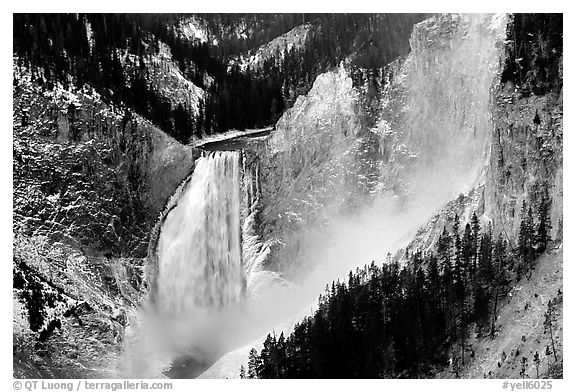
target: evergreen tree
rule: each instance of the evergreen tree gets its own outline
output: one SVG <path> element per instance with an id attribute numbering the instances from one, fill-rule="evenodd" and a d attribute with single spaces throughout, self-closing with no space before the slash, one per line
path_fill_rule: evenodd
<path id="1" fill-rule="evenodd" d="M 437 245 L 437 251 L 440 257 L 444 264 L 451 264 L 451 253 L 452 239 L 445 226 L 438 240 Z"/>
<path id="2" fill-rule="evenodd" d="M 533 361 L 535 365 L 536 369 L 536 377 L 538 380 L 539 376 L 539 370 L 541 362 L 540 357 L 538 352 L 536 351 L 533 358 Z"/>
<path id="3" fill-rule="evenodd" d="M 520 261 L 517 279 L 519 280 L 521 276 L 531 270 L 533 262 L 535 258 L 534 245 L 534 225 L 531 206 L 527 206 L 525 199 L 522 204 L 521 215 L 521 220 L 519 232 L 517 251 Z"/>
<path id="4" fill-rule="evenodd" d="M 252 348 L 249 353 L 248 371 L 247 375 L 249 379 L 260 378 L 261 359 L 257 352 L 255 348 Z"/>
<path id="5" fill-rule="evenodd" d="M 494 294 L 492 316 L 492 322 L 490 332 L 491 337 L 494 337 L 495 331 L 495 325 L 497 317 L 497 311 L 499 298 L 502 294 L 503 288 L 507 285 L 506 270 L 507 265 L 506 254 L 506 243 L 503 237 L 502 233 L 500 233 L 496 242 L 493 253 L 494 275 L 494 287 L 495 285 Z"/>
<path id="6" fill-rule="evenodd" d="M 476 272 L 478 256 L 478 246 L 480 238 L 480 223 L 476 213 L 474 211 L 471 220 L 471 263 L 472 261 L 471 269 L 473 274 L 477 273 Z"/>
<path id="7" fill-rule="evenodd" d="M 544 334 L 548 333 L 552 349 L 552 352 L 554 356 L 554 361 L 558 361 L 555 345 L 555 341 L 553 331 L 555 324 L 555 320 L 554 316 L 553 305 L 551 301 L 548 300 L 547 309 L 544 315 Z"/>
<path id="8" fill-rule="evenodd" d="M 539 221 L 536 233 L 536 249 L 538 253 L 542 253 L 547 247 L 551 239 L 550 232 L 551 227 L 550 220 L 550 202 L 548 192 L 546 187 L 546 189 L 539 206 L 538 211 L 538 219 Z"/>
<path id="9" fill-rule="evenodd" d="M 521 376 L 523 380 L 526 376 L 527 363 L 527 359 L 526 357 L 522 357 L 521 362 L 520 376 Z"/>
<path id="10" fill-rule="evenodd" d="M 488 231 L 481 235 L 481 239 L 479 252 L 478 275 L 479 280 L 486 286 L 491 285 L 494 277 L 493 265 L 492 260 L 492 229 L 490 224 L 488 230 Z"/>

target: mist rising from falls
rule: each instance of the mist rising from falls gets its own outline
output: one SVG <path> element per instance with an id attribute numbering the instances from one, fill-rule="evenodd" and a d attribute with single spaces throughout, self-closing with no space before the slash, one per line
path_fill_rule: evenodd
<path id="1" fill-rule="evenodd" d="M 413 238 L 417 230 L 461 192 L 465 193 L 481 182 L 492 125 L 490 115 L 490 88 L 498 72 L 501 44 L 505 37 L 506 15 L 440 15 L 414 26 L 409 57 L 390 65 L 381 96 L 378 118 L 373 128 L 363 129 L 362 109 L 359 105 L 360 96 L 344 66 L 318 77 L 308 95 L 297 100 L 293 107 L 284 114 L 263 150 L 258 152 L 262 181 L 262 216 L 266 245 L 258 256 L 293 275 L 301 283 L 288 297 L 309 312 L 323 288 L 333 280 L 345 278 L 349 271 L 371 262 L 385 263 L 387 253 L 397 251 Z M 207 376 L 233 375 L 241 362 L 233 359 L 228 373 L 223 358 Z M 269 292 L 271 284 L 253 286 L 259 292 Z"/>
<path id="2" fill-rule="evenodd" d="M 325 263 L 345 269 L 363 265 L 373 260 L 384 261 L 387 251 L 394 251 L 447 202 L 479 183 L 487 156 L 488 138 L 492 129 L 490 118 L 490 88 L 499 69 L 500 42 L 505 38 L 505 15 L 441 15 L 416 24 L 411 40 L 411 54 L 386 68 L 374 126 L 366 130 L 361 87 L 354 87 L 349 70 L 344 66 L 318 77 L 308 95 L 299 98 L 293 107 L 284 114 L 260 155 L 262 183 L 262 215 L 267 236 L 277 240 L 272 259 L 284 270 L 296 274 L 304 270 L 307 280 L 310 265 Z M 325 279 L 339 277 L 335 274 Z"/>
<path id="3" fill-rule="evenodd" d="M 493 127 L 490 117 L 490 89 L 499 68 L 500 45 L 505 35 L 506 15 L 474 14 L 470 15 L 445 15 L 423 21 L 415 26 L 411 39 L 411 53 L 397 71 L 387 90 L 382 110 L 382 117 L 377 129 L 382 138 L 381 144 L 389 153 L 388 161 L 381 173 L 382 188 L 417 204 L 428 203 L 428 207 L 444 203 L 461 192 L 466 192 L 479 182 L 482 169 L 486 163 L 489 137 Z M 417 197 L 425 193 L 427 198 Z"/>

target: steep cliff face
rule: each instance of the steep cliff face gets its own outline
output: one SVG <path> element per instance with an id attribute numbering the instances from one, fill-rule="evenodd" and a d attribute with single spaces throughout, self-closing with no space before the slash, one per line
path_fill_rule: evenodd
<path id="1" fill-rule="evenodd" d="M 388 164 L 382 169 L 382 192 L 401 196 L 403 207 L 431 217 L 427 223 L 422 223 L 413 240 L 406 248 L 410 251 L 431 249 L 446 224 L 458 215 L 463 226 L 476 210 L 481 215 L 484 211 L 486 173 L 493 127 L 491 92 L 499 77 L 507 20 L 506 15 L 449 15 L 427 20 L 415 26 L 411 41 L 413 50 L 396 72 L 385 92 L 382 115 L 377 129 L 382 136 L 381 149 L 388 158 Z M 490 217 L 480 217 L 486 222 Z"/>
<path id="2" fill-rule="evenodd" d="M 562 373 L 563 339 L 562 281 L 563 247 L 562 229 L 563 207 L 563 101 L 561 17 L 554 15 L 535 15 L 521 14 L 507 17 L 507 39 L 498 49 L 499 68 L 490 90 L 489 111 L 491 126 L 487 135 L 489 146 L 478 186 L 450 202 L 421 229 L 408 247 L 408 251 L 427 250 L 434 246 L 442 229 L 451 223 L 456 213 L 463 224 L 467 221 L 475 210 L 484 226 L 492 225 L 495 235 L 503 232 L 512 253 L 517 248 L 524 201 L 533 211 L 534 221 L 538 223 L 538 211 L 543 202 L 549 209 L 550 219 L 548 230 L 553 241 L 549 248 L 536 262 L 532 272 L 526 277 L 519 277 L 506 297 L 499 303 L 495 337 L 476 335 L 471 331 L 465 343 L 478 355 L 468 358 L 459 373 L 459 377 L 488 378 L 515 378 L 520 376 L 522 357 L 529 358 L 525 369 L 527 377 L 536 377 L 538 370 L 532 359 L 537 352 L 542 360 L 539 376 L 556 377 Z M 546 335 L 543 323 L 548 301 L 552 302 L 552 332 Z M 550 334 L 554 338 L 559 360 L 552 360 L 551 352 L 545 348 L 550 345 Z M 454 377 L 453 369 L 446 369 L 440 377 Z"/>
<path id="3" fill-rule="evenodd" d="M 330 208 L 339 209 L 342 205 L 348 191 L 346 178 L 351 162 L 351 154 L 356 143 L 356 135 L 360 128 L 352 83 L 344 68 L 340 66 L 339 70 L 318 76 L 310 93 L 304 97 L 299 97 L 293 108 L 287 111 L 277 124 L 276 129 L 262 148 L 257 151 L 258 159 L 262 210 L 260 216 L 264 224 L 263 238 L 278 238 L 282 255 L 277 254 L 277 260 L 283 260 L 284 264 L 275 267 L 286 270 L 290 268 L 297 269 L 299 253 L 305 253 L 306 241 L 312 243 L 320 239 L 315 237 L 314 230 L 326 225 L 328 217 L 320 215 L 323 210 L 327 213 Z M 308 240 L 302 237 L 301 231 L 311 227 Z"/>
<path id="4" fill-rule="evenodd" d="M 58 235 L 73 237 L 79 245 L 98 251 L 103 249 L 114 254 L 146 255 L 148 230 L 175 187 L 192 169 L 195 156 L 192 149 L 178 144 L 148 122 L 128 111 L 109 106 L 89 87 L 67 90 L 59 84 L 51 88 L 32 81 L 33 75 L 28 69 L 15 69 L 14 104 L 14 216 L 18 231 L 36 235 Z"/>
<path id="5" fill-rule="evenodd" d="M 18 234 L 14 238 L 13 328 L 14 376 L 30 378 L 61 378 L 76 377 L 80 378 L 109 377 L 114 373 L 114 365 L 124 338 L 124 331 L 132 308 L 136 306 L 144 294 L 142 277 L 143 260 L 132 258 L 118 258 L 110 259 L 84 255 L 76 248 L 61 242 L 50 241 L 43 237 L 27 237 Z"/>
<path id="6" fill-rule="evenodd" d="M 489 107 L 489 92 L 498 68 L 498 47 L 504 38 L 505 20 L 504 15 L 446 15 L 429 19 L 416 25 L 411 40 L 411 53 L 400 68 L 388 89 L 389 98 L 384 100 L 382 120 L 378 126 L 378 131 L 382 138 L 381 147 L 387 156 L 387 164 L 381 175 L 384 190 L 414 199 L 414 195 L 425 194 L 429 203 L 445 202 L 460 192 L 466 192 L 478 182 L 482 165 L 486 158 L 485 154 L 489 135 L 492 128 Z"/>
<path id="7" fill-rule="evenodd" d="M 144 260 L 152 227 L 174 189 L 192 170 L 196 153 L 190 148 L 181 145 L 140 117 L 129 111 L 110 106 L 91 88 L 65 89 L 59 82 L 51 86 L 38 83 L 38 71 L 15 66 L 13 95 L 14 245 L 14 303 L 15 375 L 33 377 L 106 376 L 113 358 L 120 348 L 129 309 L 139 303 L 145 291 Z"/>
<path id="8" fill-rule="evenodd" d="M 298 99 L 293 108 L 287 111 L 263 148 L 257 151 L 261 182 L 261 224 L 264 238 L 275 239 L 268 262 L 271 268 L 290 272 L 301 269 L 301 265 L 314 265 L 316 259 L 323 257 L 315 252 L 321 243 L 330 248 L 334 243 L 326 242 L 327 238 L 338 238 L 342 226 L 364 225 L 365 235 L 395 237 L 390 233 L 376 229 L 378 221 L 399 227 L 396 240 L 410 234 L 450 200 L 482 183 L 481 173 L 486 161 L 489 138 L 492 127 L 489 108 L 490 98 L 489 92 L 499 66 L 499 48 L 504 38 L 506 18 L 502 15 L 441 15 L 417 24 L 411 38 L 411 53 L 404 59 L 396 61 L 377 71 L 368 71 L 344 65 L 317 78 L 310 93 Z M 352 248 L 357 237 L 351 231 L 339 239 Z M 379 250 L 362 256 L 367 258 L 385 257 L 384 246 Z"/>
<path id="9" fill-rule="evenodd" d="M 524 201 L 533 209 L 534 217 L 543 199 L 550 207 L 551 238 L 561 240 L 562 229 L 563 177 L 563 117 L 561 40 L 557 38 L 558 30 L 552 26 L 558 16 L 550 15 L 536 17 L 521 14 L 505 18 L 508 37 L 506 43 L 501 39 L 497 44 L 493 66 L 497 67 L 490 89 L 484 91 L 490 95 L 483 98 L 483 117 L 488 116 L 484 132 L 487 146 L 474 189 L 462 187 L 463 194 L 448 204 L 424 227 L 420 229 L 415 239 L 409 246 L 409 250 L 426 249 L 433 245 L 444 226 L 458 213 L 462 223 L 466 223 L 475 210 L 485 225 L 492 224 L 495 233 L 503 233 L 512 247 L 516 246 L 516 239 L 520 226 L 522 205 Z M 516 69 L 518 62 L 511 59 L 521 56 L 517 59 L 524 65 Z M 451 146 L 452 142 L 446 142 L 445 146 Z M 516 29 L 517 38 L 513 38 Z M 546 67 L 543 72 L 539 67 Z M 536 37 L 540 40 L 537 46 Z"/>
<path id="10" fill-rule="evenodd" d="M 469 344 L 479 355 L 464 367 L 464 377 L 504 378 L 519 377 L 524 366 L 527 377 L 562 378 L 563 338 L 563 241 L 562 232 L 563 210 L 563 85 L 562 16 L 551 14 L 517 14 L 510 17 L 506 46 L 502 52 L 502 76 L 491 91 L 491 112 L 494 125 L 490 142 L 490 159 L 487 164 L 484 200 L 480 205 L 484 218 L 492 223 L 496 233 L 504 232 L 510 242 L 511 249 L 518 246 L 523 201 L 533 210 L 535 223 L 541 218 L 539 212 L 542 205 L 548 206 L 549 215 L 549 234 L 552 240 L 544 254 L 539 258 L 530 274 L 517 282 L 501 306 L 496 324 L 497 331 L 495 339 L 485 337 L 469 338 Z M 544 326 L 544 314 L 548 309 L 552 321 L 548 330 Z M 532 359 L 537 352 L 542 361 L 540 365 Z M 551 352 L 552 338 L 556 349 Z M 522 357 L 528 358 L 523 367 Z"/>
<path id="11" fill-rule="evenodd" d="M 493 96 L 493 119 L 495 127 L 492 137 L 490 162 L 487 177 L 487 200 L 486 213 L 492 217 L 496 228 L 507 231 L 511 237 L 519 231 L 522 202 L 526 201 L 533 209 L 535 214 L 541 202 L 547 197 L 550 204 L 550 222 L 552 226 L 552 238 L 561 239 L 563 208 L 563 105 L 562 91 L 551 91 L 545 94 L 524 96 L 520 93 L 519 89 L 510 83 L 502 83 L 495 88 Z M 562 84 L 562 62 L 560 62 L 560 87 Z"/>
<path id="12" fill-rule="evenodd" d="M 553 238 L 561 229 L 563 193 L 562 186 L 563 171 L 562 166 L 563 130 L 562 126 L 563 110 L 562 95 L 553 93 L 542 96 L 518 97 L 511 85 L 501 85 L 495 90 L 494 103 L 494 117 L 495 127 L 492 140 L 489 170 L 487 176 L 487 206 L 486 213 L 493 217 L 496 228 L 504 230 L 512 235 L 517 233 L 520 223 L 522 202 L 526 201 L 536 211 L 547 191 L 551 204 L 550 212 Z"/>
<path id="13" fill-rule="evenodd" d="M 460 208 L 454 208 L 460 197 L 446 206 L 441 213 L 445 218 L 436 218 L 428 224 L 426 238 L 435 238 L 444 225 L 457 213 L 465 222 L 475 209 L 485 224 L 491 223 L 495 233 L 503 232 L 512 247 L 516 246 L 516 239 L 520 225 L 522 205 L 524 201 L 532 208 L 535 217 L 542 200 L 550 206 L 551 238 L 562 240 L 563 168 L 563 117 L 561 40 L 557 40 L 556 15 L 534 16 L 521 14 L 506 18 L 508 35 L 506 44 L 501 40 L 497 48 L 497 71 L 485 101 L 489 128 L 485 129 L 487 148 L 475 191 L 476 196 Z M 526 52 L 521 54 L 529 60 L 519 59 L 525 66 L 515 70 L 511 64 L 518 64 L 511 59 L 522 50 Z M 419 236 L 411 248 L 424 247 L 423 236 Z M 520 24 L 523 33 L 514 38 L 514 32 Z M 427 245 L 435 243 L 431 239 Z"/>
<path id="14" fill-rule="evenodd" d="M 504 232 L 513 247 L 519 228 L 523 201 L 533 208 L 534 214 L 543 200 L 550 206 L 551 235 L 554 240 L 562 230 L 563 127 L 562 68 L 562 40 L 558 38 L 558 15 L 530 15 L 519 14 L 507 18 L 507 41 L 500 43 L 496 54 L 498 58 L 496 78 L 490 90 L 488 115 L 490 127 L 486 130 L 488 147 L 487 156 L 480 179 L 481 198 L 473 205 L 486 222 L 491 222 L 495 232 Z"/>

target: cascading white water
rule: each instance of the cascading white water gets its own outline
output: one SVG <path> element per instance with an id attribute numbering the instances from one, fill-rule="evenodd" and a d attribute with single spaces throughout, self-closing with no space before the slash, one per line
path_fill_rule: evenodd
<path id="1" fill-rule="evenodd" d="M 240 223 L 239 156 L 238 152 L 214 152 L 199 159 L 187 189 L 178 202 L 176 207 L 168 214 L 161 231 L 158 247 L 159 273 L 157 279 L 156 305 L 159 312 L 171 316 L 184 315 L 188 316 L 216 311 L 241 301 L 245 290 L 245 281 L 242 265 Z"/>
<path id="2" fill-rule="evenodd" d="M 240 210 L 240 154 L 236 152 L 224 152 L 218 151 L 199 158 L 187 185 L 176 195 L 162 224 L 156 249 L 157 271 L 152 292 L 152 306 L 149 312 L 143 312 L 137 320 L 137 328 L 128 330 L 123 355 L 119 368 L 123 377 L 143 377 L 158 376 L 169 368 L 178 370 L 174 377 L 193 377 L 199 368 L 212 361 L 228 349 L 236 337 L 238 326 L 233 323 L 243 311 L 246 288 L 246 282 L 242 260 Z"/>

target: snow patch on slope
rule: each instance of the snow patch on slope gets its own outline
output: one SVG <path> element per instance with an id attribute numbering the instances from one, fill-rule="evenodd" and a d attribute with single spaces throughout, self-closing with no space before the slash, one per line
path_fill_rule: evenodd
<path id="1" fill-rule="evenodd" d="M 197 18 L 193 17 L 189 17 L 184 19 L 180 20 L 176 26 L 178 32 L 182 37 L 187 39 L 191 41 L 196 41 L 200 43 L 204 43 L 208 42 L 208 32 L 206 26 L 203 25 L 202 21 Z"/>
<path id="2" fill-rule="evenodd" d="M 199 109 L 200 101 L 204 99 L 205 94 L 204 90 L 185 78 L 177 65 L 173 60 L 170 49 L 167 45 L 160 43 L 160 49 L 158 54 L 142 56 L 142 58 L 146 66 L 147 78 L 151 86 L 170 102 L 173 108 L 181 104 L 186 108 L 190 108 L 195 115 L 199 115 Z M 132 72 L 139 72 L 139 57 L 130 53 L 125 50 L 119 50 L 119 56 L 124 65 L 127 79 Z"/>
<path id="3" fill-rule="evenodd" d="M 247 68 L 260 69 L 267 60 L 274 59 L 276 64 L 281 63 L 284 57 L 285 52 L 288 52 L 294 48 L 298 49 L 303 47 L 306 43 L 312 31 L 312 24 L 304 24 L 294 28 L 288 32 L 259 47 L 254 53 L 248 55 L 244 55 L 237 59 L 231 61 L 230 65 L 238 64 L 241 70 L 245 71 Z"/>

